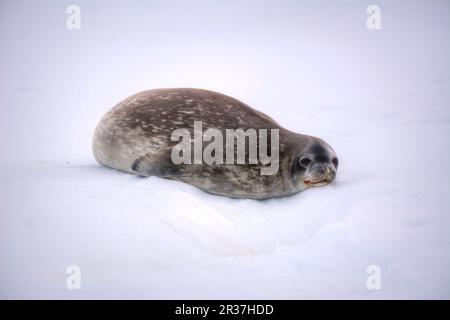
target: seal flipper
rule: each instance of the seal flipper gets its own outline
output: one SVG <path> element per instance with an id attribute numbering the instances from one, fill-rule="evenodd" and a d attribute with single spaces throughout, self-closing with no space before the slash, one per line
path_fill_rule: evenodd
<path id="1" fill-rule="evenodd" d="M 173 164 L 171 157 L 171 153 L 172 147 L 161 148 L 157 153 L 148 154 L 141 156 L 134 160 L 131 166 L 131 170 L 137 174 L 143 176 L 156 176 L 166 178 L 174 178 L 182 176 L 182 171 L 180 170 L 180 166 Z"/>

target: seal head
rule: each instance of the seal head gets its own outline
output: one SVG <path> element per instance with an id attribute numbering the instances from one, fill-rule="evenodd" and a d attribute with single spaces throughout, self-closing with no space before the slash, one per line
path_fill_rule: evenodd
<path id="1" fill-rule="evenodd" d="M 313 137 L 311 142 L 294 160 L 292 168 L 292 178 L 295 185 L 300 189 L 315 186 L 324 186 L 334 181 L 339 163 L 338 159 L 335 152 L 327 143 L 320 139 Z"/>

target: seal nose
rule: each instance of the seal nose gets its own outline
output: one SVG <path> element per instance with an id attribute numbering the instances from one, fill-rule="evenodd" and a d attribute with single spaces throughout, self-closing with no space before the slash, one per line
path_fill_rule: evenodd
<path id="1" fill-rule="evenodd" d="M 323 164 L 316 167 L 316 174 L 325 178 L 325 179 L 328 183 L 332 182 L 335 178 L 336 174 L 336 172 L 332 166 L 331 165 Z"/>
<path id="2" fill-rule="evenodd" d="M 327 166 L 325 170 L 325 175 L 327 182 L 331 182 L 335 179 L 336 175 L 336 170 L 333 169 L 329 166 Z"/>

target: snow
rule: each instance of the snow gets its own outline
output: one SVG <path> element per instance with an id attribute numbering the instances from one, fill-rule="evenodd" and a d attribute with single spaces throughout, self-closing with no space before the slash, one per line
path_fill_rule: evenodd
<path id="1" fill-rule="evenodd" d="M 412 298 L 450 298 L 450 168 L 450 126 L 449 3 L 445 1 L 347 1 L 337 4 L 331 1 L 301 2 L 189 1 L 134 1 L 126 2 L 76 1 L 82 12 L 82 30 L 66 30 L 66 1 L 2 1 L 0 5 L 0 92 L 2 99 L 0 114 L 0 298 L 114 298 L 195 299 L 199 298 L 270 299 L 335 298 L 351 299 Z M 291 197 L 264 201 L 236 200 L 214 196 L 182 183 L 155 178 L 143 178 L 97 166 L 91 151 L 92 133 L 99 118 L 117 102 L 138 91 L 161 87 L 199 87 L 228 94 L 270 115 L 287 129 L 323 138 L 332 145 L 341 160 L 336 182 L 329 186 L 311 189 Z M 382 29 L 377 31 L 366 29 L 366 7 L 372 3 L 381 7 Z M 67 266 L 78 265 L 81 269 L 81 290 L 67 290 Z M 367 268 L 374 264 L 381 268 L 381 290 L 367 289 Z"/>

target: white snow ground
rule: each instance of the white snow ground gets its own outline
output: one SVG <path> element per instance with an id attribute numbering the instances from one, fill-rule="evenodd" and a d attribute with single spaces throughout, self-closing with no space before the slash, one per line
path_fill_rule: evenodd
<path id="1" fill-rule="evenodd" d="M 0 298 L 284 298 L 288 299 L 311 298 L 377 299 L 382 298 L 450 298 L 450 167 L 450 67 L 449 63 L 450 7 L 449 1 L 211 1 L 205 2 L 147 1 L 74 1 L 82 10 L 82 29 L 77 31 L 66 30 L 66 9 L 68 1 L 0 1 L 0 148 Z M 160 87 L 197 87 L 215 90 L 235 97 L 263 111 L 291 130 L 325 138 L 337 152 L 341 162 L 337 180 L 332 186 L 311 189 L 292 197 L 265 201 L 237 200 L 213 196 L 185 184 L 154 178 L 141 178 L 97 166 L 89 147 L 96 123 L 109 108 L 129 95 L 142 90 Z M 382 30 L 375 31 L 366 29 L 366 7 L 372 3 L 381 6 Z M 74 264 L 82 267 L 81 290 L 66 289 L 66 267 Z M 366 286 L 368 265 L 378 265 L 381 270 L 381 290 L 369 290 Z"/>

